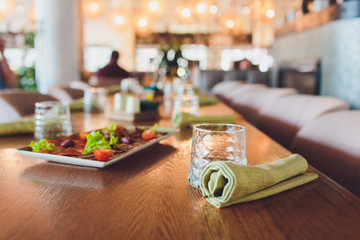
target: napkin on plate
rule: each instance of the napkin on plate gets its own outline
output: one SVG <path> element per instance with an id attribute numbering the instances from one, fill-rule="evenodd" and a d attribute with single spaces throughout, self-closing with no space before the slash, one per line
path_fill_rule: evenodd
<path id="1" fill-rule="evenodd" d="M 4 136 L 22 134 L 29 134 L 34 132 L 34 121 L 33 117 L 27 117 L 16 121 L 11 122 L 3 123 L 0 124 L 0 136 Z"/>
<path id="2" fill-rule="evenodd" d="M 202 123 L 235 123 L 236 119 L 236 115 L 225 115 L 205 116 L 199 116 L 199 117 L 189 113 L 179 112 L 172 116 L 172 122 L 174 127 L 177 128 L 183 128 L 190 127 L 195 124 Z"/>
<path id="3" fill-rule="evenodd" d="M 244 165 L 238 165 L 230 162 L 216 161 L 209 163 L 204 169 L 201 175 L 200 186 L 203 196 L 212 204 L 218 208 L 224 207 L 243 202 L 251 201 L 267 197 L 307 183 L 317 178 L 319 175 L 312 173 L 305 173 L 308 167 L 307 161 L 301 156 L 296 153 L 286 158 L 280 159 L 268 164 L 254 166 Z"/>

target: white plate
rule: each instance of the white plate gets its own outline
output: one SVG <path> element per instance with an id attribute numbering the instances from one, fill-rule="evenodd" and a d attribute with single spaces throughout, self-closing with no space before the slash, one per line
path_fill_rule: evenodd
<path id="1" fill-rule="evenodd" d="M 26 150 L 29 147 L 23 147 L 15 150 L 17 153 L 24 156 L 36 158 L 43 159 L 55 162 L 84 166 L 103 168 L 110 165 L 122 160 L 128 156 L 144 149 L 178 132 L 179 131 L 175 129 L 161 128 L 157 128 L 156 131 L 161 132 L 168 133 L 161 137 L 152 140 L 134 149 L 132 149 L 118 157 L 106 162 L 103 162 L 95 160 L 82 159 L 74 157 L 63 156 L 51 154 L 34 152 Z M 125 127 L 129 130 L 134 129 L 131 125 L 130 127 Z"/>

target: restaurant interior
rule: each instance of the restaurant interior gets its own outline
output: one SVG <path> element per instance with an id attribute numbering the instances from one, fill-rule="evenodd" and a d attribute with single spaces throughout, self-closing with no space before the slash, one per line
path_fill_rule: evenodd
<path id="1" fill-rule="evenodd" d="M 0 0 L 0 207 L 1 239 L 195 239 L 355 239 L 359 237 L 360 203 L 360 56 L 360 0 Z"/>

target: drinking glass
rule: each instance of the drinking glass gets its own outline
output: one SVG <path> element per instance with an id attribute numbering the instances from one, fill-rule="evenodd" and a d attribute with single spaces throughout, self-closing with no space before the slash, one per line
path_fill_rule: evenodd
<path id="1" fill-rule="evenodd" d="M 41 140 L 42 138 L 49 139 L 55 139 L 70 135 L 72 134 L 72 127 L 71 122 L 69 105 L 54 101 L 45 101 L 43 102 L 39 102 L 35 103 L 35 113 L 34 117 L 35 121 L 35 128 L 34 135 L 36 139 Z"/>
<path id="2" fill-rule="evenodd" d="M 176 94 L 179 95 L 193 95 L 195 94 L 193 85 L 189 83 L 181 83 L 183 84 L 179 84 L 176 90 Z"/>
<path id="3" fill-rule="evenodd" d="M 126 95 L 122 93 L 116 93 L 114 96 L 114 102 L 113 107 L 114 111 L 120 112 L 124 112 L 126 108 L 126 105 L 127 95 Z"/>
<path id="4" fill-rule="evenodd" d="M 174 97 L 173 110 L 172 114 L 174 115 L 175 114 L 179 112 L 189 113 L 195 115 L 195 116 L 199 116 L 199 101 L 198 96 L 194 95 L 179 95 Z"/>
<path id="5" fill-rule="evenodd" d="M 92 87 L 87 89 L 86 88 L 84 95 L 84 111 L 88 113 L 91 112 L 104 112 L 106 104 L 106 92 L 105 88 L 96 87 Z"/>
<path id="6" fill-rule="evenodd" d="M 245 127 L 233 124 L 211 123 L 207 123 L 205 124 L 198 124 L 193 127 L 191 155 L 188 179 L 190 184 L 195 187 L 199 188 L 200 184 L 200 177 L 202 171 L 206 165 L 213 161 L 229 161 L 238 164 L 247 165 L 246 152 Z"/>

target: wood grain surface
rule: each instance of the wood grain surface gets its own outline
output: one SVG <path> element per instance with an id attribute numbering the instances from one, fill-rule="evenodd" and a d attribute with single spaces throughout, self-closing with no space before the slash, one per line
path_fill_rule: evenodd
<path id="1" fill-rule="evenodd" d="M 319 179 L 300 187 L 260 200 L 236 205 L 222 209 L 217 209 L 202 199 L 199 190 L 188 185 L 187 177 L 190 160 L 191 130 L 187 129 L 147 149 L 135 154 L 120 162 L 104 169 L 100 169 L 59 164 L 17 155 L 13 149 L 30 144 L 33 136 L 0 137 L 0 239 L 357 239 L 360 235 L 360 199 L 320 173 Z M 238 116 L 238 124 L 246 126 L 247 154 L 248 162 L 253 165 L 272 161 L 292 154 Z M 105 114 L 94 114 L 72 113 L 73 131 L 82 131 L 105 127 L 110 123 Z M 201 107 L 201 115 L 236 114 L 224 104 L 220 103 L 214 106 Z M 160 127 L 171 127 L 170 119 L 162 117 L 159 122 Z M 152 125 L 152 122 L 138 124 Z M 310 167 L 310 171 L 317 171 Z"/>

